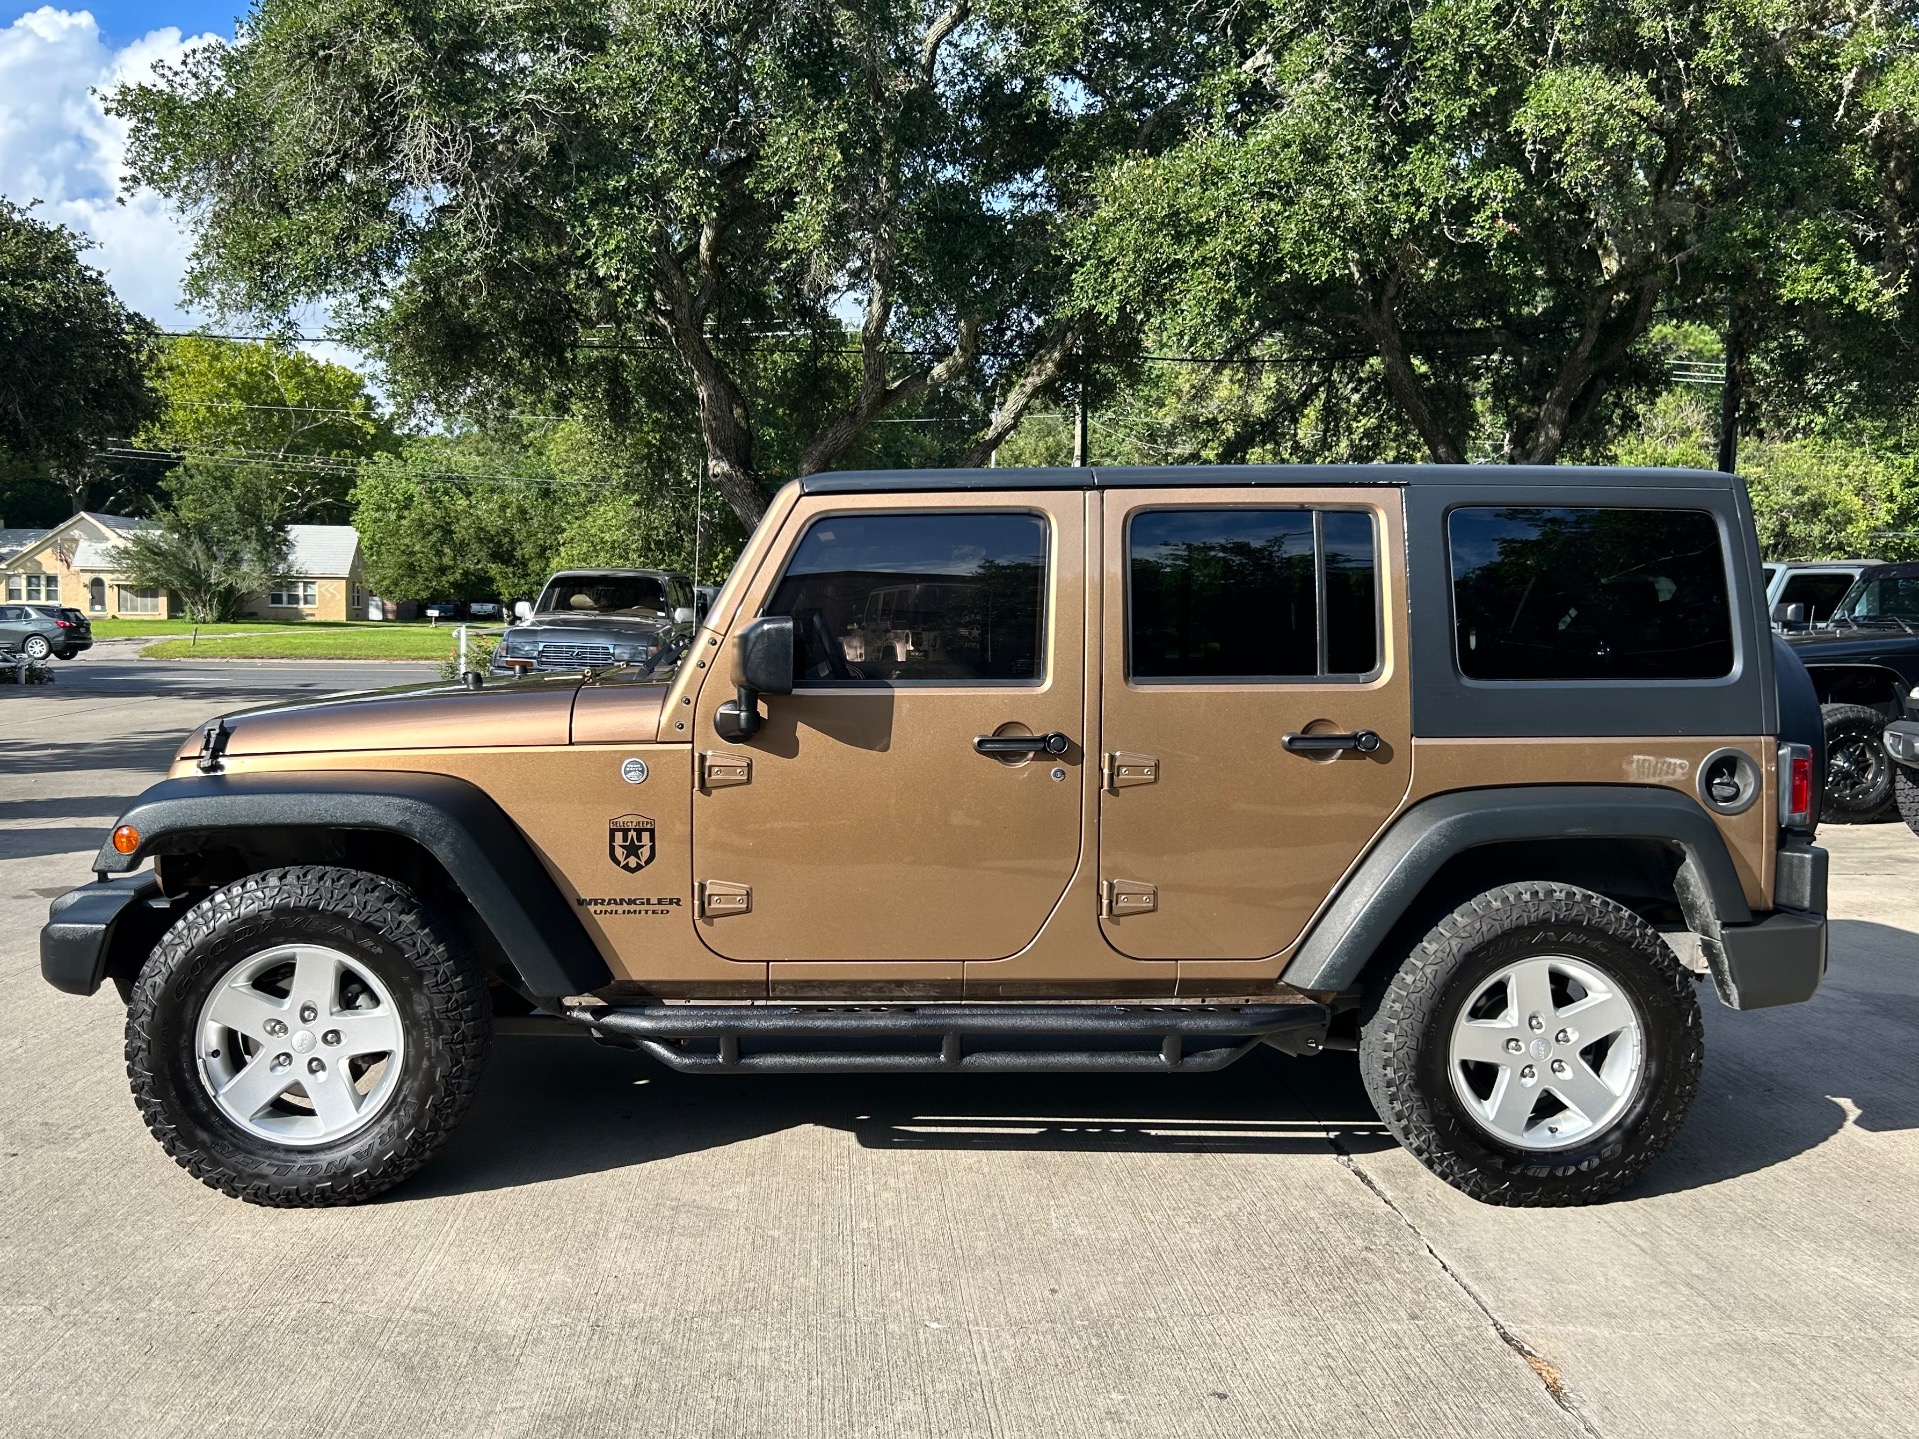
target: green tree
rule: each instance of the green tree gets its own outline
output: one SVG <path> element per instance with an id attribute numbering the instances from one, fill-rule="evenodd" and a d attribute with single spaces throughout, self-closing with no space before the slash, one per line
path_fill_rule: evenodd
<path id="1" fill-rule="evenodd" d="M 1394 409 L 1436 461 L 1476 455 L 1542 463 L 1604 445 L 1664 379 L 1642 342 L 1659 311 L 1718 318 L 1736 300 L 1741 340 L 1781 318 L 1831 342 L 1800 347 L 1825 384 L 1906 353 L 1915 235 L 1912 118 L 1919 110 L 1919 4 L 1870 7 L 1746 0 L 1426 0 L 1410 5 L 1367 0 L 1267 0 L 1226 8 L 1246 37 L 1215 56 L 1203 83 L 1211 106 L 1180 145 L 1115 166 L 1079 239 L 1082 301 L 1114 322 L 1132 316 L 1188 349 L 1254 354 L 1263 346 L 1338 363 L 1363 407 Z M 1742 343 L 1733 363 L 1736 384 L 1750 365 Z"/>
<path id="2" fill-rule="evenodd" d="M 122 304 L 102 275 L 80 259 L 91 242 L 69 230 L 35 220 L 27 210 L 0 199 L 0 479 L 53 481 L 65 491 L 73 514 L 85 507 L 90 486 L 100 475 L 95 453 L 112 439 L 125 439 L 150 417 L 156 403 L 141 366 L 154 326 Z M 7 502 L 19 513 L 12 487 Z"/>
<path id="3" fill-rule="evenodd" d="M 361 465 L 375 456 L 397 452 L 399 441 L 390 420 L 379 412 L 362 376 L 347 366 L 322 361 L 283 343 L 230 341 L 195 334 L 165 341 L 156 349 L 151 376 L 162 405 L 134 442 L 152 456 L 184 458 L 198 475 L 219 471 L 235 492 L 237 508 L 272 527 L 301 522 L 340 523 L 347 517 L 351 487 Z"/>
<path id="4" fill-rule="evenodd" d="M 475 598 L 532 599 L 553 570 L 567 567 L 663 568 L 691 574 L 696 566 L 703 581 L 723 577 L 744 541 L 744 531 L 720 497 L 697 482 L 698 461 L 650 453 L 646 430 L 615 432 L 600 423 L 571 419 L 521 421 L 520 426 L 410 438 L 397 456 L 379 458 L 365 469 L 354 491 L 355 521 L 365 547 L 369 581 L 376 592 L 390 599 Z M 704 507 L 696 526 L 695 501 Z"/>
<path id="5" fill-rule="evenodd" d="M 190 464 L 167 478 L 174 502 L 160 515 L 160 528 L 132 533 L 116 547 L 116 561 L 133 585 L 160 589 L 178 595 L 190 619 L 204 624 L 240 618 L 249 599 L 267 590 L 272 580 L 291 574 L 286 525 L 252 507 L 257 495 L 232 487 L 225 469 L 201 470 Z"/>
<path id="6" fill-rule="evenodd" d="M 170 195 L 199 226 L 191 292 L 227 310 L 283 314 L 312 299 L 333 303 L 346 335 L 383 357 L 398 391 L 455 414 L 568 393 L 618 419 L 627 369 L 607 358 L 663 351 L 690 397 L 711 482 L 745 525 L 757 520 L 776 476 L 825 469 L 848 456 L 877 421 L 954 387 L 971 389 L 979 423 L 952 450 L 979 464 L 1061 372 L 1085 328 L 1059 301 L 1068 277 L 1057 242 L 1060 214 L 1122 131 L 1079 103 L 1085 82 L 1034 70 L 1047 51 L 973 0 L 747 0 L 727 7 L 686 0 L 611 7 L 579 0 L 530 7 L 474 6 L 466 0 L 260 0 L 237 45 L 201 48 L 153 84 L 121 88 L 113 105 L 131 123 L 133 177 Z"/>

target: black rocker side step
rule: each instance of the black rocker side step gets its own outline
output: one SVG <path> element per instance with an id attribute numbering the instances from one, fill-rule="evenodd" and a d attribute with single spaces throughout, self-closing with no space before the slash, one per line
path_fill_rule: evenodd
<path id="1" fill-rule="evenodd" d="M 1224 1006 L 1136 1005 L 717 1006 L 578 1007 L 566 1010 L 564 1016 L 612 1042 L 630 1044 L 676 1070 L 691 1073 L 1013 1072 L 1208 1072 L 1224 1068 L 1262 1043 L 1296 1054 L 1320 1052 L 1331 1012 L 1317 1003 Z"/>

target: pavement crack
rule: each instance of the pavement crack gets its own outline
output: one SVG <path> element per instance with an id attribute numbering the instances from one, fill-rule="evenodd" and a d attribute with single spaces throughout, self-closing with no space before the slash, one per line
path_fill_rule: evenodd
<path id="1" fill-rule="evenodd" d="M 1531 1369 L 1554 1404 L 1572 1420 L 1589 1439 L 1604 1439 L 1554 1364 L 1506 1325 L 1476 1288 L 1442 1256 L 1412 1218 L 1357 1161 L 1329 1125 L 1325 1135 L 1338 1163 L 1379 1200 L 1411 1233 L 1439 1269 L 1478 1310 L 1496 1336 Z"/>

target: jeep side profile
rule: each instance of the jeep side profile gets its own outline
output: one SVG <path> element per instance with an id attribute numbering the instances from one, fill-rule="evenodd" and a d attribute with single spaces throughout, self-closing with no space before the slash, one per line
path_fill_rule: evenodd
<path id="1" fill-rule="evenodd" d="M 1559 467 L 1330 466 L 825 473 L 782 490 L 676 663 L 342 696 L 215 718 L 189 738 L 169 775 L 129 807 L 94 861 L 98 879 L 55 901 L 41 941 L 44 977 L 82 996 L 111 981 L 127 1005 L 127 1059 L 136 1101 L 155 1135 L 186 1170 L 222 1192 L 271 1206 L 353 1203 L 401 1181 L 426 1161 L 467 1108 L 495 1025 L 597 1036 L 687 1073 L 1217 1071 L 1263 1045 L 1297 1056 L 1352 1050 L 1384 1124 L 1438 1176 L 1478 1199 L 1509 1205 L 1580 1204 L 1617 1192 L 1672 1142 L 1699 1082 L 1702 982 L 1737 1010 L 1806 1001 L 1827 968 L 1818 701 L 1802 667 L 1771 631 L 1752 519 L 1740 480 L 1716 473 Z M 873 667 L 847 650 L 902 603 L 938 650 L 909 643 Z"/>

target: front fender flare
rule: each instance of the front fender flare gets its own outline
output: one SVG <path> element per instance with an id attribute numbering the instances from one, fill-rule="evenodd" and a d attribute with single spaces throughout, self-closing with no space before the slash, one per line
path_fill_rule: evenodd
<path id="1" fill-rule="evenodd" d="M 1683 854 L 1678 883 L 1680 900 L 1696 930 L 1704 922 L 1716 943 L 1719 925 L 1746 924 L 1753 918 L 1725 843 L 1710 815 L 1691 798 L 1670 789 L 1635 786 L 1531 786 L 1450 792 L 1417 803 L 1389 827 L 1324 908 L 1281 977 L 1286 983 L 1310 991 L 1343 991 L 1355 985 L 1372 957 L 1446 862 L 1464 851 L 1492 844 L 1550 839 L 1649 839 L 1672 846 Z"/>
<path id="2" fill-rule="evenodd" d="M 609 969 L 524 835 L 489 796 L 467 781 L 445 775 L 381 770 L 193 776 L 166 780 L 146 790 L 118 822 L 139 831 L 139 847 L 125 855 L 105 843 L 92 866 L 101 876 L 131 871 L 150 855 L 185 851 L 202 836 L 228 831 L 267 831 L 292 828 L 379 831 L 403 836 L 417 843 L 441 865 L 495 939 L 528 995 L 546 999 L 593 992 L 612 981 Z"/>

